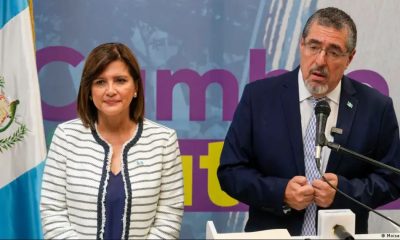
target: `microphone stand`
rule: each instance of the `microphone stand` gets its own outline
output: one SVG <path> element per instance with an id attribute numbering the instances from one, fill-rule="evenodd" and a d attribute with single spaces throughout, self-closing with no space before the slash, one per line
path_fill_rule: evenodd
<path id="1" fill-rule="evenodd" d="M 396 173 L 400 175 L 400 170 L 398 169 L 368 157 L 345 148 L 338 144 L 333 142 L 328 142 L 324 134 L 323 133 L 323 137 L 319 143 L 320 147 L 326 146 L 333 150 L 334 150 L 340 153 L 344 153 L 364 161 L 379 167 L 385 168 Z M 400 224 L 393 220 L 376 211 L 368 206 L 356 200 L 334 186 L 320 173 L 325 182 L 332 188 L 334 189 L 348 199 L 358 204 L 368 210 L 373 212 L 383 218 L 387 220 L 398 227 L 400 227 Z M 317 158 L 316 157 L 317 167 L 319 163 L 319 162 Z"/>
<path id="2" fill-rule="evenodd" d="M 360 154 L 353 151 L 345 148 L 338 144 L 333 142 L 326 142 L 326 146 L 333 150 L 338 151 L 336 152 L 344 153 L 359 159 L 363 161 L 367 162 L 373 165 L 380 167 L 385 168 L 395 173 L 400 175 L 400 170 L 396 168 L 383 163 L 373 159 Z"/>

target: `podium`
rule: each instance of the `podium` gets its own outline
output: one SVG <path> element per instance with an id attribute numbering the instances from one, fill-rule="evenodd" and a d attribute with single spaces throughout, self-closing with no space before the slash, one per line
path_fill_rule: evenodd
<path id="1" fill-rule="evenodd" d="M 247 232 L 225 233 L 217 233 L 215 226 L 213 222 L 214 221 L 207 221 L 206 228 L 206 239 L 289 239 L 292 237 L 286 229 L 279 229 L 267 230 L 252 232 Z"/>
<path id="2" fill-rule="evenodd" d="M 333 232 L 333 227 L 337 224 L 345 226 L 347 231 L 356 239 L 400 239 L 400 232 L 365 234 L 354 234 L 355 220 L 354 213 L 347 209 L 337 210 L 320 210 L 318 213 L 318 224 L 319 222 L 318 236 L 291 236 L 289 232 L 285 229 L 274 229 L 252 232 L 219 233 L 217 232 L 213 221 L 207 221 L 206 226 L 206 239 L 339 239 Z"/>

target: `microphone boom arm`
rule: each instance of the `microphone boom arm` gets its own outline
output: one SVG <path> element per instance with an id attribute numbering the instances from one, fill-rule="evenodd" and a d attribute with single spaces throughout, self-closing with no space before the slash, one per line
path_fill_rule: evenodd
<path id="1" fill-rule="evenodd" d="M 396 173 L 400 175 L 400 170 L 396 168 L 383 163 L 363 155 L 353 151 L 345 148 L 338 144 L 333 142 L 325 142 L 327 147 L 338 152 L 347 154 L 366 162 L 367 162 L 376 166 L 384 168 Z"/>
<path id="2" fill-rule="evenodd" d="M 324 146 L 328 146 L 331 149 L 341 153 L 344 153 L 359 159 L 374 165 L 377 166 L 388 169 L 398 174 L 400 174 L 400 170 L 391 166 L 385 164 L 368 157 L 365 156 L 340 146 L 339 144 L 332 142 L 328 142 L 325 137 Z M 339 189 L 334 186 L 321 174 L 321 175 L 324 180 L 330 187 L 334 189 L 348 199 L 354 202 L 368 210 L 373 212 L 379 216 L 387 220 L 398 227 L 400 227 L 400 224 L 388 217 L 384 215 L 364 204 L 351 197 Z"/>

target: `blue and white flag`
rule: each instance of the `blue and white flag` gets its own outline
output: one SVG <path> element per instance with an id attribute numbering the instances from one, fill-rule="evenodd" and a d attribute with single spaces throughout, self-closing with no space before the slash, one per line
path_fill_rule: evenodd
<path id="1" fill-rule="evenodd" d="M 46 151 L 38 78 L 36 65 L 33 32 L 28 0 L 0 0 L 0 7 L 0 235 L 0 239 L 23 238 L 42 238 L 39 208 L 41 179 Z"/>

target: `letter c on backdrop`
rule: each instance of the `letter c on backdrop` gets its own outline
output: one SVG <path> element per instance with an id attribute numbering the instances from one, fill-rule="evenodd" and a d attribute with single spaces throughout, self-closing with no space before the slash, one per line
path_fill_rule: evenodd
<path id="1" fill-rule="evenodd" d="M 51 46 L 38 50 L 36 54 L 37 60 L 37 71 L 39 72 L 46 65 L 52 62 L 56 61 L 65 62 L 75 67 L 82 61 L 83 61 L 84 57 L 81 53 L 72 48 L 61 46 Z M 46 120 L 55 121 L 64 121 L 72 119 L 76 117 L 76 100 L 71 103 L 63 106 L 52 106 L 47 103 L 42 99 L 41 103 L 42 103 L 43 118 Z"/>

